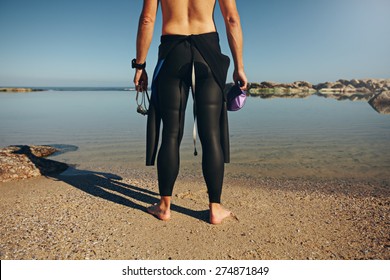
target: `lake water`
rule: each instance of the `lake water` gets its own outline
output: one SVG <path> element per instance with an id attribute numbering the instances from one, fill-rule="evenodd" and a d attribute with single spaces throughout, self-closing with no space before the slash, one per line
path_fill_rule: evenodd
<path id="1" fill-rule="evenodd" d="M 379 114 L 365 101 L 339 101 L 314 95 L 304 99 L 278 98 L 266 99 L 249 97 L 245 106 L 241 111 L 229 113 L 231 144 L 231 163 L 227 165 L 227 174 L 234 176 L 334 178 L 374 179 L 385 180 L 390 179 L 390 115 Z M 0 93 L 0 146 L 24 144 L 56 144 L 69 152 L 56 155 L 53 159 L 75 165 L 82 169 L 101 169 L 121 168 L 144 169 L 145 135 L 146 117 L 136 114 L 135 91 L 101 90 L 75 90 L 24 93 Z M 188 105 L 185 133 L 181 149 L 181 163 L 183 169 L 190 169 L 199 164 L 201 157 L 194 157 L 192 143 L 192 106 Z"/>

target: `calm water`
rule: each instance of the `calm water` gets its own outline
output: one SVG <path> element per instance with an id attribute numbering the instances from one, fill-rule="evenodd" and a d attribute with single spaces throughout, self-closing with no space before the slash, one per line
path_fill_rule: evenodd
<path id="1" fill-rule="evenodd" d="M 299 177 L 377 179 L 390 179 L 390 115 L 382 115 L 373 110 L 366 101 L 339 101 L 316 96 L 303 99 L 285 99 L 281 98 L 265 99 L 250 97 L 243 111 L 229 113 L 231 141 L 231 164 L 227 165 L 227 173 L 235 175 L 286 177 Z M 11 94 L 0 93 L 0 147 L 15 144 L 61 144 L 70 151 L 52 158 L 85 168 L 120 166 L 124 168 L 144 168 L 145 132 L 146 118 L 136 113 L 135 93 L 131 91 L 53 91 Z M 192 156 L 192 123 L 191 110 L 187 110 L 187 118 L 185 134 L 181 150 L 182 166 L 190 168 L 201 160 Z"/>

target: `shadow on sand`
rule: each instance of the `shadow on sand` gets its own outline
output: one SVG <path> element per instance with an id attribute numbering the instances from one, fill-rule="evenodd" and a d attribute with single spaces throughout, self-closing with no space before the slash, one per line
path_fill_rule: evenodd
<path id="1" fill-rule="evenodd" d="M 123 178 L 115 174 L 85 170 L 78 170 L 70 166 L 66 171 L 60 174 L 48 176 L 52 179 L 64 182 L 84 192 L 97 197 L 102 198 L 108 201 L 122 205 L 147 213 L 146 207 L 152 204 L 159 202 L 159 194 L 149 190 L 122 182 Z M 209 211 L 207 210 L 196 211 L 174 204 L 171 205 L 171 210 L 203 221 L 208 222 L 208 217 Z"/>

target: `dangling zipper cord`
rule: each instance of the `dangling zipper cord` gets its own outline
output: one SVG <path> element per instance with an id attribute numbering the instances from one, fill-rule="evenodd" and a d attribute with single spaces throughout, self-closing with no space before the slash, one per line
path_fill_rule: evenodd
<path id="1" fill-rule="evenodd" d="M 196 107 L 195 88 L 195 73 L 194 60 L 192 63 L 192 86 L 193 104 L 193 111 L 194 119 L 193 134 L 194 152 L 194 156 L 197 156 L 196 142 L 197 132 L 197 127 L 196 118 L 197 120 L 196 113 Z"/>
<path id="2" fill-rule="evenodd" d="M 191 78 L 191 84 L 193 100 L 193 114 L 194 118 L 193 135 L 194 152 L 194 156 L 197 156 L 196 141 L 197 133 L 197 129 L 196 118 L 197 120 L 196 111 L 196 102 L 195 91 L 196 93 L 195 86 L 195 76 L 194 57 L 194 48 L 192 39 L 192 35 L 191 35 L 187 38 L 189 39 L 192 59 L 192 68 L 191 73 L 192 71 Z"/>

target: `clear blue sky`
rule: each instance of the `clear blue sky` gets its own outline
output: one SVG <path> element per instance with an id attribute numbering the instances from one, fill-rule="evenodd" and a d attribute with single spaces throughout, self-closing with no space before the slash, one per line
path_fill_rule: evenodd
<path id="1" fill-rule="evenodd" d="M 237 0 L 244 33 L 244 57 L 247 75 L 250 81 L 258 82 L 267 80 L 285 82 L 304 80 L 314 83 L 330 80 L 373 77 L 380 78 L 390 78 L 390 0 L 263 0 L 259 1 Z M 130 67 L 130 61 L 135 55 L 135 42 L 138 19 L 142 4 L 142 0 L 0 0 L 0 86 L 132 86 L 133 71 Z M 150 76 L 157 59 L 157 50 L 161 29 L 161 17 L 159 13 L 153 41 L 147 61 Z M 215 19 L 218 30 L 221 36 L 222 51 L 230 56 L 223 23 L 217 7 Z M 227 80 L 231 81 L 231 69 Z"/>

